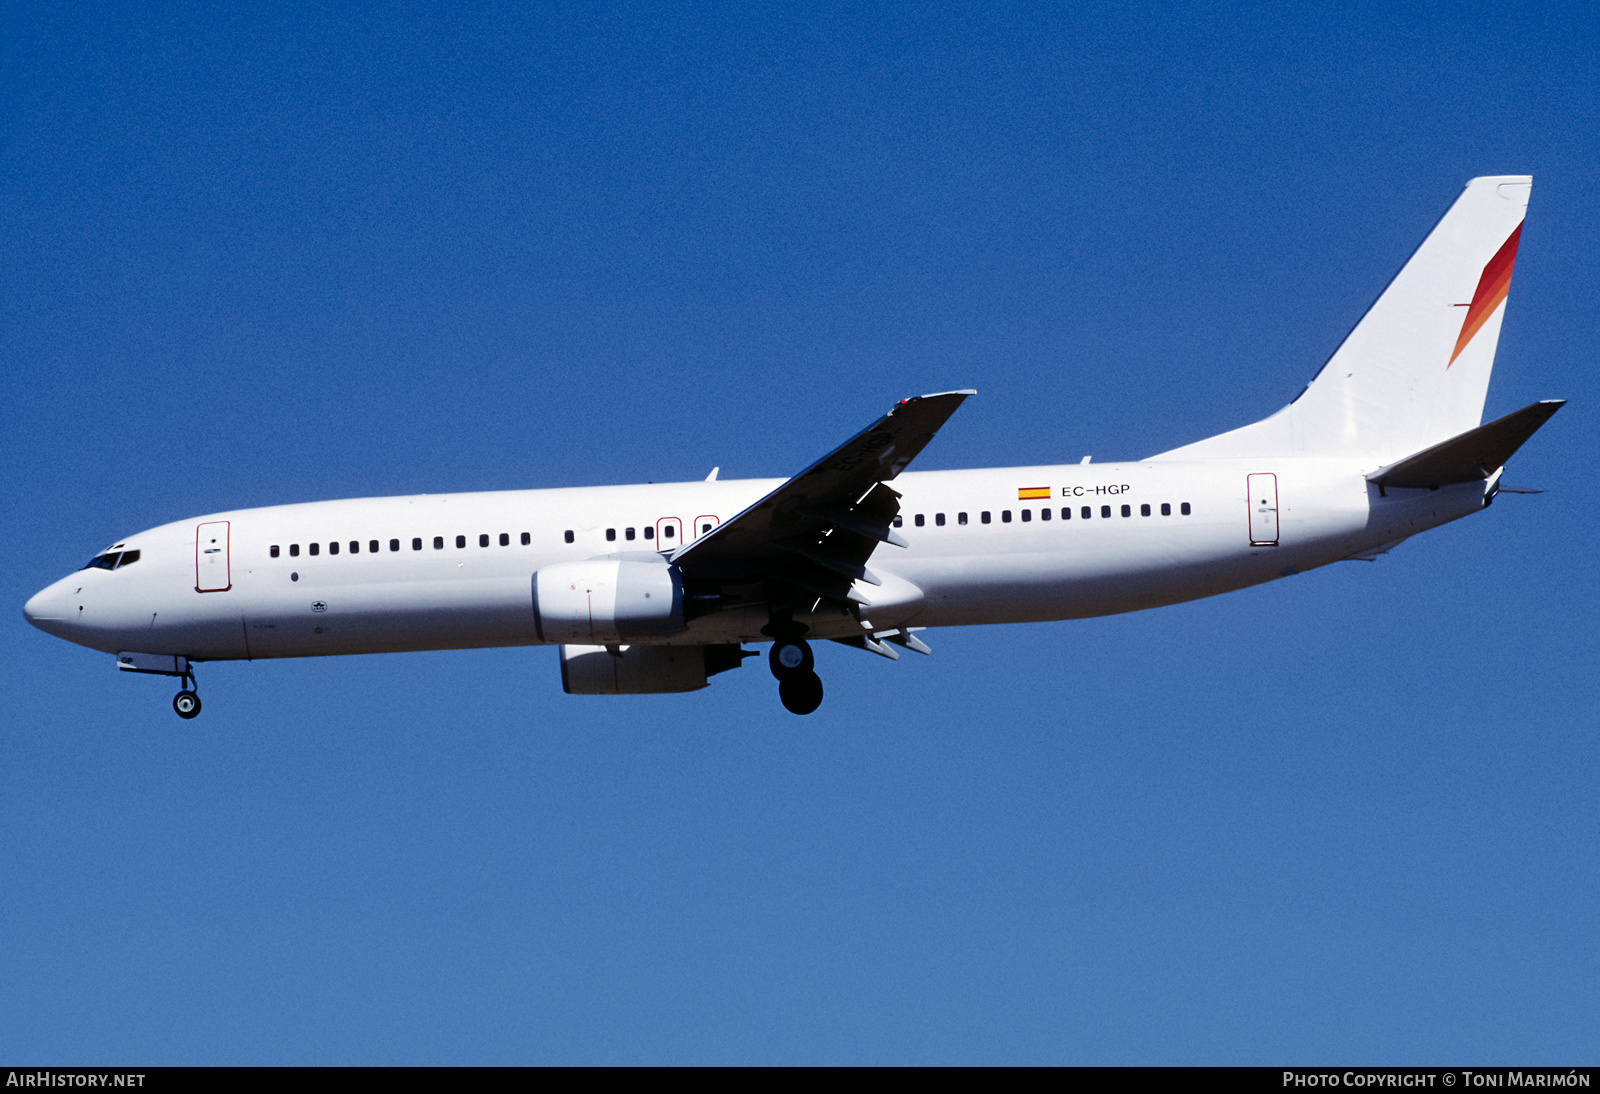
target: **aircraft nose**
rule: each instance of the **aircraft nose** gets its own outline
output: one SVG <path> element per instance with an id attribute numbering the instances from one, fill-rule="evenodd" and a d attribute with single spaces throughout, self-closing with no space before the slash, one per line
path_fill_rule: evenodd
<path id="1" fill-rule="evenodd" d="M 25 619 L 32 625 L 57 637 L 66 637 L 72 614 L 69 596 L 60 581 L 35 594 L 26 603 L 23 608 Z"/>

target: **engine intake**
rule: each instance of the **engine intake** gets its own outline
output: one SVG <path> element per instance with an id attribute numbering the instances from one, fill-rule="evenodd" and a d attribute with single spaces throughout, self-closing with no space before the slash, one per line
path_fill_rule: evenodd
<path id="1" fill-rule="evenodd" d="M 533 601 L 535 628 L 540 641 L 566 644 L 601 645 L 616 644 L 637 638 L 670 636 L 685 630 L 682 573 L 664 560 L 646 561 L 594 559 L 540 568 L 533 576 Z"/>

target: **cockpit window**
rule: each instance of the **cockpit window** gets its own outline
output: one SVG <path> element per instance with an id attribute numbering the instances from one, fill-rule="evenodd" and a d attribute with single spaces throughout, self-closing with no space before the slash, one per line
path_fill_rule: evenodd
<path id="1" fill-rule="evenodd" d="M 141 553 L 137 550 L 119 552 L 114 550 L 95 556 L 83 569 L 98 568 L 111 570 L 126 566 L 138 561 Z"/>

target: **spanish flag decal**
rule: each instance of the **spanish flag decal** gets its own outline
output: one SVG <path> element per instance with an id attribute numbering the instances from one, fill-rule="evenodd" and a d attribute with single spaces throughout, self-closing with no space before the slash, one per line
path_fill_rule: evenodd
<path id="1" fill-rule="evenodd" d="M 1456 345 L 1446 368 L 1450 366 L 1507 296 L 1520 236 L 1521 223 L 1517 227 L 1490 261 L 1484 267 L 1476 290 L 1469 306 Z"/>
<path id="2" fill-rule="evenodd" d="M 1047 500 L 1053 495 L 1050 487 L 1032 487 L 1030 488 L 1018 488 L 1018 500 Z"/>

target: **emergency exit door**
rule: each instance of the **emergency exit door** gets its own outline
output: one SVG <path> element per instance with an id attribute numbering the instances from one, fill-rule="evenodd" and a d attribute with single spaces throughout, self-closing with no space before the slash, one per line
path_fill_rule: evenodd
<path id="1" fill-rule="evenodd" d="M 229 554 L 229 541 L 230 523 L 225 521 L 200 524 L 197 529 L 196 552 L 196 592 L 226 591 L 231 588 L 231 578 Z"/>
<path id="2" fill-rule="evenodd" d="M 1279 541 L 1278 501 L 1275 474 L 1260 473 L 1247 475 L 1250 539 L 1251 545 L 1277 545 Z"/>

